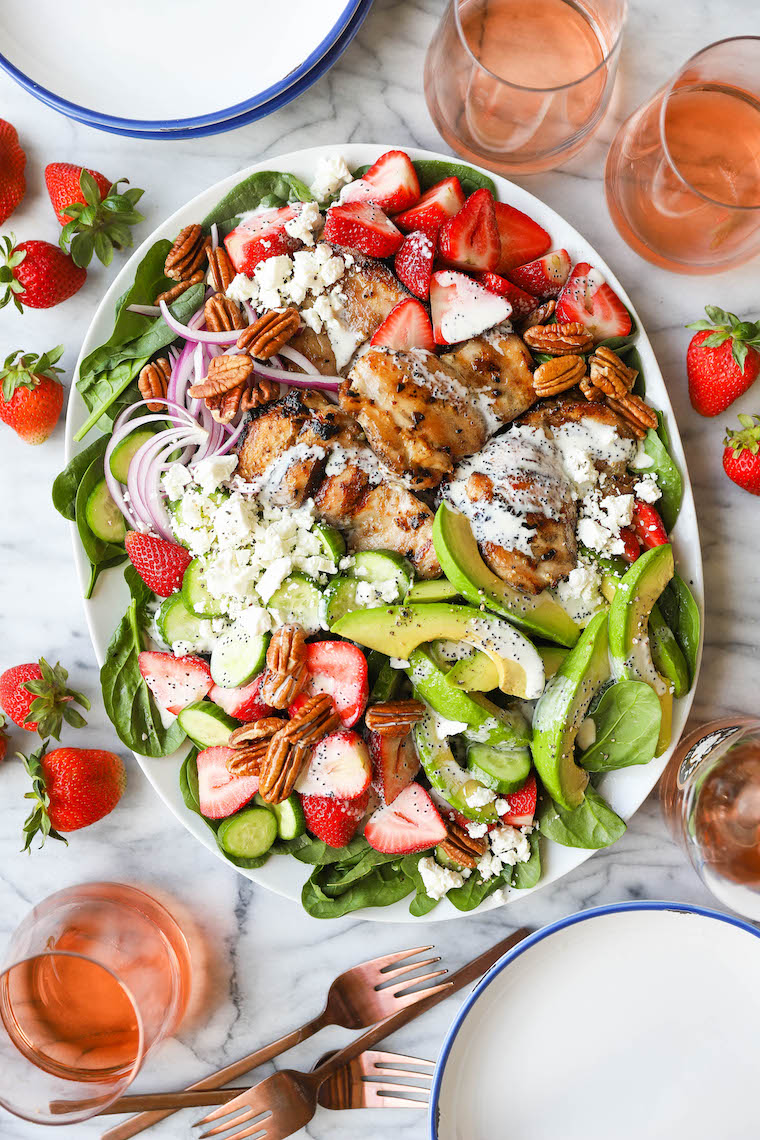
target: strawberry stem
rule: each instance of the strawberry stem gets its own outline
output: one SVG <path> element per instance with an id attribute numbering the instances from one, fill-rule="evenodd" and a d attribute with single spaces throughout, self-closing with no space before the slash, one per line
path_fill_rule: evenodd
<path id="1" fill-rule="evenodd" d="M 755 456 L 760 448 L 760 415 L 751 416 L 744 414 L 739 414 L 738 419 L 741 425 L 741 430 L 727 428 L 724 443 L 726 447 L 732 448 L 734 457 L 738 457 L 744 450 L 748 450 Z"/>
<path id="2" fill-rule="evenodd" d="M 60 248 L 70 254 L 75 264 L 80 267 L 88 266 L 94 253 L 104 265 L 110 265 L 115 251 L 134 245 L 130 227 L 146 219 L 135 207 L 145 191 L 135 188 L 119 192 L 119 183 L 129 184 L 127 179 L 119 179 L 111 185 L 106 196 L 102 197 L 97 183 L 87 170 L 83 169 L 80 175 L 80 187 L 83 199 L 66 205 L 61 212 L 69 219 L 62 229 L 59 240 Z"/>
<path id="3" fill-rule="evenodd" d="M 52 827 L 49 815 L 49 807 L 50 803 L 42 761 L 47 749 L 47 743 L 45 742 L 27 758 L 21 753 L 16 754 L 23 764 L 32 781 L 32 790 L 26 793 L 24 798 L 31 800 L 35 805 L 26 820 L 23 827 L 25 842 L 22 851 L 29 853 L 34 836 L 40 834 L 40 849 L 48 837 L 59 840 L 68 845 L 68 840 Z"/>
<path id="4" fill-rule="evenodd" d="M 690 323 L 686 327 L 697 332 L 711 330 L 711 334 L 701 343 L 700 348 L 717 348 L 730 339 L 732 348 L 732 355 L 739 369 L 743 372 L 749 348 L 760 349 L 760 322 L 743 322 L 739 317 L 716 306 L 706 306 L 705 309 L 708 319 Z"/>
<path id="5" fill-rule="evenodd" d="M 37 723 L 37 732 L 43 740 L 51 736 L 58 740 L 63 721 L 75 728 L 84 727 L 87 723 L 79 711 L 73 707 L 73 703 L 79 704 L 88 711 L 91 706 L 87 697 L 67 686 L 68 672 L 58 662 L 53 668 L 42 657 L 39 662 L 42 678 L 25 682 L 22 687 L 35 698 L 32 702 L 25 723 Z"/>

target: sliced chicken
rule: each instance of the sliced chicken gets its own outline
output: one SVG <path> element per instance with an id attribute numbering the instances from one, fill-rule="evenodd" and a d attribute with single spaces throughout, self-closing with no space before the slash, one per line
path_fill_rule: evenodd
<path id="1" fill-rule="evenodd" d="M 533 386 L 533 359 L 529 350 L 519 336 L 498 329 L 465 342 L 454 352 L 445 355 L 441 358 L 461 373 L 465 385 L 479 393 L 489 419 L 497 421 L 496 428 L 515 419 L 533 405 L 537 399 Z"/>
<path id="2" fill-rule="evenodd" d="M 495 438 L 476 456 L 460 464 L 450 482 L 442 487 L 442 496 L 469 518 L 484 559 L 494 573 L 514 587 L 530 594 L 536 594 L 567 576 L 577 563 L 577 547 L 575 533 L 577 514 L 572 488 L 565 474 L 558 449 L 550 442 L 529 432 L 513 431 Z"/>
<path id="3" fill-rule="evenodd" d="M 606 475 L 605 489 L 608 494 L 630 494 L 636 480 L 628 470 L 628 465 L 637 448 L 637 440 L 635 434 L 626 421 L 601 401 L 589 401 L 570 393 L 555 399 L 544 401 L 521 418 L 520 423 L 530 427 L 542 428 L 548 438 L 556 441 L 561 448 L 576 447 L 588 453 L 597 471 Z"/>
<path id="4" fill-rule="evenodd" d="M 442 573 L 433 545 L 433 511 L 404 486 L 389 482 L 374 486 L 365 493 L 350 519 L 347 529 L 348 544 L 352 550 L 392 550 L 408 558 L 422 578 L 434 578 Z"/>
<path id="5" fill-rule="evenodd" d="M 427 350 L 396 351 L 377 347 L 360 356 L 340 390 L 340 404 L 345 411 L 354 414 L 361 425 L 373 450 L 393 472 L 408 477 L 414 489 L 434 488 L 454 467 L 458 460 L 479 450 L 489 436 L 486 422 L 476 404 L 471 401 L 456 369 Z"/>

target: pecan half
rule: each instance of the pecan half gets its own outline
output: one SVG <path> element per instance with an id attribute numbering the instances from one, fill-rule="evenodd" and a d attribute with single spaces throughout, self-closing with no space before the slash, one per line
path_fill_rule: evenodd
<path id="1" fill-rule="evenodd" d="M 458 865 L 474 869 L 482 856 L 486 853 L 488 846 L 486 839 L 470 836 L 465 827 L 452 820 L 446 821 L 447 837 L 440 845 L 441 850 Z"/>
<path id="2" fill-rule="evenodd" d="M 193 385 L 188 391 L 193 398 L 207 398 L 221 395 L 244 384 L 252 374 L 254 365 L 250 357 L 246 355 L 221 355 L 212 359 L 209 365 L 207 376 L 200 384 Z"/>
<path id="3" fill-rule="evenodd" d="M 210 282 L 215 290 L 220 293 L 225 293 L 236 274 L 228 254 L 224 246 L 219 246 L 213 251 L 209 245 L 206 251 L 208 260 Z"/>
<path id="4" fill-rule="evenodd" d="M 232 331 L 245 328 L 246 323 L 243 314 L 237 303 L 228 298 L 222 293 L 217 293 L 207 300 L 204 307 L 204 316 L 208 329 L 215 332 Z"/>
<path id="5" fill-rule="evenodd" d="M 590 381 L 606 395 L 619 398 L 632 390 L 639 372 L 627 366 L 615 352 L 604 346 L 599 346 L 589 360 L 589 373 Z"/>
<path id="6" fill-rule="evenodd" d="M 544 363 L 537 368 L 533 376 L 533 384 L 536 394 L 540 397 L 551 397 L 566 391 L 575 386 L 586 376 L 586 365 L 582 357 L 575 355 L 565 355 L 551 360 Z"/>
<path id="7" fill-rule="evenodd" d="M 403 737 L 409 732 L 413 725 L 421 720 L 425 713 L 425 705 L 420 701 L 411 699 L 379 702 L 370 706 L 365 715 L 365 722 L 369 730 L 377 733 L 382 736 L 395 737 Z"/>
<path id="8" fill-rule="evenodd" d="M 309 675 L 305 664 L 287 674 L 282 674 L 265 671 L 261 689 L 262 699 L 274 709 L 284 709 L 288 707 L 305 687 L 308 681 Z"/>
<path id="9" fill-rule="evenodd" d="M 269 740 L 262 740 L 250 745 L 237 749 L 228 759 L 226 763 L 227 770 L 232 774 L 237 776 L 250 775 L 259 775 L 265 760 L 269 746 Z"/>
<path id="10" fill-rule="evenodd" d="M 261 695 L 263 700 L 274 708 L 281 709 L 288 707 L 305 686 L 309 676 L 306 664 L 305 632 L 301 626 L 291 623 L 280 627 L 273 635 L 267 651 L 267 665 L 261 687 Z"/>
<path id="11" fill-rule="evenodd" d="M 577 323 L 557 324 L 533 326 L 525 331 L 523 338 L 530 348 L 535 351 L 556 356 L 584 353 L 593 347 L 593 338 L 581 324 Z"/>
<path id="12" fill-rule="evenodd" d="M 520 332 L 523 336 L 526 331 L 533 327 L 546 324 L 554 313 L 556 306 L 556 301 L 552 299 L 540 305 L 524 318 L 518 327 Z"/>
<path id="13" fill-rule="evenodd" d="M 604 393 L 591 381 L 589 377 L 585 377 L 580 382 L 579 387 L 586 399 L 591 402 L 598 402 L 604 400 Z"/>
<path id="14" fill-rule="evenodd" d="M 255 322 L 247 327 L 238 339 L 237 347 L 248 352 L 256 358 L 264 360 L 274 355 L 293 337 L 300 327 L 300 315 L 296 308 L 288 308 L 282 311 L 274 310 L 266 313 Z"/>
<path id="15" fill-rule="evenodd" d="M 180 282 L 168 290 L 158 295 L 155 300 L 156 306 L 163 300 L 168 306 L 192 286 L 203 281 L 204 275 L 202 271 L 199 271 L 188 279 Z"/>
<path id="16" fill-rule="evenodd" d="M 335 730 L 339 725 L 340 719 L 335 709 L 331 696 L 326 693 L 320 693 L 307 698 L 288 724 L 287 728 L 290 738 L 302 743 L 313 746 L 327 734 Z"/>
<path id="17" fill-rule="evenodd" d="M 312 748 L 325 735 L 338 727 L 339 719 L 328 694 L 318 694 L 308 699 L 290 721 L 271 738 L 264 763 L 261 768 L 259 791 L 263 799 L 272 803 L 280 803 L 291 794 L 301 770 L 308 759 Z"/>
<path id="18" fill-rule="evenodd" d="M 152 402 L 157 398 L 166 398 L 169 380 L 171 373 L 171 366 L 167 358 L 160 358 L 145 365 L 139 373 L 138 386 L 141 395 L 147 402 L 147 408 L 152 412 L 163 411 L 166 407 L 164 403 Z"/>
<path id="19" fill-rule="evenodd" d="M 265 717 L 258 720 L 240 726 L 232 731 L 229 738 L 229 745 L 235 748 L 241 748 L 263 740 L 268 742 L 275 733 L 287 726 L 287 722 L 278 717 Z"/>
<path id="20" fill-rule="evenodd" d="M 638 438 L 643 439 L 649 429 L 656 429 L 658 424 L 657 413 L 639 397 L 631 392 L 619 398 L 606 396 L 606 401 L 609 407 L 624 419 L 633 430 Z"/>
<path id="21" fill-rule="evenodd" d="M 200 270 L 201 278 L 205 276 L 206 252 L 211 246 L 210 238 L 204 235 L 201 226 L 196 223 L 184 227 L 178 235 L 165 260 L 165 275 L 177 281 L 184 282 L 195 276 Z"/>

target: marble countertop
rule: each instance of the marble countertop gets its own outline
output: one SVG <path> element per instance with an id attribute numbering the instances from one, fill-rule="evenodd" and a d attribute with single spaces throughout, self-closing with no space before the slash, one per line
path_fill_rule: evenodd
<path id="1" fill-rule="evenodd" d="M 523 924 L 539 926 L 579 909 L 625 899 L 656 898 L 712 904 L 683 854 L 668 838 L 654 796 L 634 817 L 625 836 L 611 851 L 595 855 L 568 878 L 505 909 L 434 926 L 370 925 L 354 918 L 323 924 L 227 868 L 195 841 L 160 803 L 130 757 L 128 789 L 119 808 L 103 822 L 73 837 L 68 848 L 53 844 L 29 856 L 19 854 L 25 778 L 19 765 L 7 762 L 0 772 L 0 947 L 32 905 L 60 887 L 99 878 L 123 880 L 170 893 L 193 914 L 209 945 L 204 1011 L 150 1058 L 135 1087 L 143 1091 L 180 1087 L 314 1016 L 336 971 L 376 954 L 430 941 L 453 968 Z M 758 501 L 728 483 L 721 467 L 723 417 L 714 422 L 699 418 L 689 407 L 685 377 L 686 322 L 701 316 L 704 303 L 717 303 L 748 318 L 758 316 L 757 264 L 709 279 L 675 277 L 640 260 L 618 237 L 605 208 L 601 180 L 606 149 L 618 123 L 697 49 L 725 34 L 760 33 L 760 11 L 752 0 L 713 0 L 665 5 L 656 0 L 633 0 L 613 106 L 592 144 L 567 167 L 523 182 L 588 236 L 624 281 L 653 341 L 680 425 L 696 495 L 706 574 L 707 619 L 704 661 L 693 713 L 697 721 L 725 712 L 756 708 L 760 630 L 757 553 Z M 377 0 L 358 37 L 334 69 L 290 106 L 263 121 L 228 134 L 176 143 L 133 140 L 91 130 L 49 110 L 0 74 L 0 109 L 17 127 L 28 155 L 26 199 L 11 221 L 18 238 L 58 238 L 42 175 L 46 162 L 75 160 L 146 188 L 142 234 L 207 185 L 256 160 L 300 147 L 356 140 L 445 149 L 428 116 L 421 87 L 424 52 L 444 5 L 442 0 Z M 0 596 L 3 600 L 1 668 L 42 656 L 63 662 L 93 701 L 87 745 L 118 746 L 100 705 L 96 664 L 86 630 L 67 525 L 52 509 L 49 485 L 63 463 L 63 423 L 44 446 L 32 449 L 3 428 L 0 463 Z M 57 309 L 18 316 L 7 308 L 0 313 L 0 359 L 19 346 L 40 352 L 62 341 L 70 370 L 98 299 L 122 262 L 118 256 L 109 270 L 94 266 L 81 293 Z M 374 1112 L 332 1113 L 321 1110 L 301 1137 L 369 1140 L 386 1135 L 391 1119 L 396 1136 L 419 1140 L 427 1133 L 422 1113 L 400 1110 L 387 1119 Z M 394 1047 L 433 1059 L 462 996 L 452 998 L 393 1038 Z M 346 1031 L 334 1029 L 287 1055 L 287 1064 L 308 1066 L 327 1048 L 348 1038 Z M 26 1140 L 42 1131 L 3 1113 L 0 1125 L 2 1140 Z M 190 1114 L 164 1121 L 152 1134 L 159 1138 L 189 1136 Z M 56 1133 L 87 1140 L 100 1134 L 101 1123 L 93 1121 Z M 757 389 L 736 410 L 760 411 Z"/>

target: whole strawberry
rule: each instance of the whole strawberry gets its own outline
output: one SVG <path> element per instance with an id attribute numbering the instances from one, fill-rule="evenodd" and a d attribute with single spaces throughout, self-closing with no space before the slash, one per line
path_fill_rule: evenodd
<path id="1" fill-rule="evenodd" d="M 47 753 L 44 745 L 28 758 L 20 756 L 32 779 L 32 791 L 25 796 L 37 803 L 24 824 L 25 843 L 24 850 L 29 850 L 34 836 L 40 834 L 41 847 L 48 836 L 65 841 L 62 834 L 87 827 L 109 814 L 120 800 L 126 785 L 126 773 L 121 757 L 109 751 L 61 747 Z"/>
<path id="2" fill-rule="evenodd" d="M 735 315 L 714 306 L 706 306 L 707 320 L 701 320 L 686 326 L 697 331 L 687 349 L 687 371 L 691 404 L 700 415 L 711 417 L 721 414 L 753 384 L 760 373 L 760 323 L 742 321 Z"/>
<path id="3" fill-rule="evenodd" d="M 86 270 L 76 265 L 72 259 L 57 246 L 45 241 L 32 240 L 16 244 L 12 234 L 3 238 L 0 244 L 0 309 L 12 300 L 20 312 L 25 308 L 50 308 L 66 300 L 81 288 L 86 278 Z"/>
<path id="4" fill-rule="evenodd" d="M 188 550 L 184 547 L 154 536 L 130 530 L 126 535 L 125 542 L 127 554 L 138 573 L 151 590 L 160 596 L 167 597 L 181 586 L 184 573 L 192 558 Z"/>
<path id="5" fill-rule="evenodd" d="M 19 143 L 17 130 L 8 122 L 0 118 L 0 224 L 5 223 L 24 197 L 26 186 L 24 171 L 26 163 L 26 155 Z"/>
<path id="6" fill-rule="evenodd" d="M 58 663 L 53 668 L 42 657 L 38 663 L 29 663 L 10 668 L 0 675 L 0 705 L 16 725 L 32 732 L 38 731 L 41 737 L 53 736 L 58 740 L 63 719 L 72 727 L 82 727 L 87 723 L 72 704 L 76 703 L 89 710 L 90 702 L 84 695 L 67 687 L 68 672 Z"/>
<path id="7" fill-rule="evenodd" d="M 63 353 L 63 346 L 59 345 L 54 349 L 39 356 L 31 353 L 21 354 L 18 350 L 7 357 L 0 371 L 0 419 L 11 427 L 26 443 L 39 444 L 49 437 L 59 417 L 63 402 L 63 388 L 55 374 L 64 371 L 54 366 Z"/>
<path id="8" fill-rule="evenodd" d="M 133 244 L 130 227 L 144 220 L 144 216 L 134 208 L 144 192 L 141 188 L 119 192 L 119 184 L 128 180 L 120 179 L 112 183 L 99 172 L 68 163 L 52 163 L 45 168 L 45 179 L 50 199 L 60 224 L 64 227 L 60 239 L 61 249 L 68 250 L 77 266 L 84 267 L 90 263 L 93 253 L 106 265 L 110 264 L 115 249 L 122 249 Z"/>
<path id="9" fill-rule="evenodd" d="M 738 415 L 742 430 L 727 429 L 723 459 L 724 470 L 730 479 L 740 487 L 753 494 L 760 495 L 760 416 Z"/>

